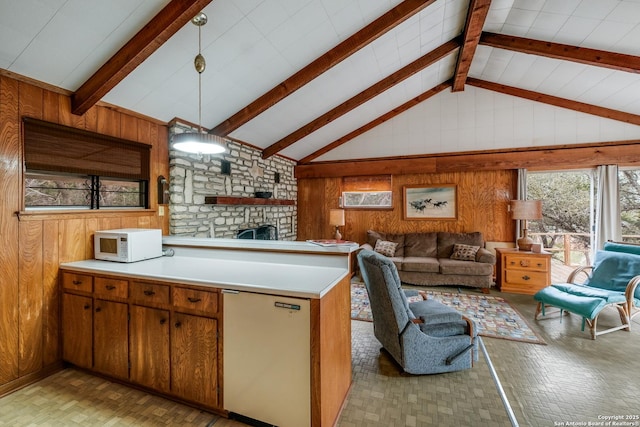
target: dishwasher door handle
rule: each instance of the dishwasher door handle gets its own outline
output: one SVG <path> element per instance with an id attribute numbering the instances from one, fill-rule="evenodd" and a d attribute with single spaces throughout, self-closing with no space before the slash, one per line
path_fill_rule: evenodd
<path id="1" fill-rule="evenodd" d="M 236 290 L 224 289 L 223 290 L 222 288 L 221 293 L 226 294 L 233 294 L 231 295 L 239 294 L 240 292 Z"/>

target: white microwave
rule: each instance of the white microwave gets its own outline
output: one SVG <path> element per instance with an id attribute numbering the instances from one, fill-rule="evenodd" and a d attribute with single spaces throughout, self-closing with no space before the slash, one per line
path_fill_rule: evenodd
<path id="1" fill-rule="evenodd" d="M 162 256 L 162 230 L 158 229 L 146 229 L 131 228 L 127 229 L 119 229 L 96 231 L 94 237 L 94 247 L 95 259 L 129 263 L 158 257 Z"/>

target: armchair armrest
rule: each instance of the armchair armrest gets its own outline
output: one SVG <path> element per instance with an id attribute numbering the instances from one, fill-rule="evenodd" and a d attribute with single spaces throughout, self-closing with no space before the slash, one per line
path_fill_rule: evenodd
<path id="1" fill-rule="evenodd" d="M 636 314 L 640 313 L 640 309 L 635 309 L 635 305 L 634 302 L 636 289 L 640 283 L 640 274 L 632 278 L 628 283 L 625 292 L 625 298 L 627 302 L 627 315 L 629 322 Z"/>
<path id="2" fill-rule="evenodd" d="M 496 264 L 496 257 L 492 252 L 485 248 L 479 248 L 479 249 L 476 254 L 476 262 L 479 262 L 491 264 Z"/>
<path id="3" fill-rule="evenodd" d="M 578 267 L 570 273 L 570 274 L 567 279 L 567 282 L 570 283 L 576 284 L 575 281 L 579 274 L 583 274 L 588 278 L 589 278 L 593 269 L 593 268 L 592 264 L 591 266 L 582 266 Z"/>
<path id="4" fill-rule="evenodd" d="M 361 245 L 359 249 L 362 249 L 369 250 L 373 251 L 373 247 L 369 244 L 367 243 L 365 243 Z"/>

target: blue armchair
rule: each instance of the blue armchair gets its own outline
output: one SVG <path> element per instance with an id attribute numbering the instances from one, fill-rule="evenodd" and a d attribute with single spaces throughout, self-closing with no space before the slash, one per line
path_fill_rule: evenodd
<path id="1" fill-rule="evenodd" d="M 477 329 L 472 321 L 453 309 L 433 300 L 426 300 L 409 303 L 406 298 L 411 291 L 405 292 L 402 288 L 396 267 L 390 259 L 370 250 L 361 250 L 357 256 L 360 269 L 369 297 L 373 318 L 374 334 L 383 347 L 402 368 L 406 372 L 412 374 L 430 374 L 448 372 L 471 368 L 478 357 Z"/>
<path id="2" fill-rule="evenodd" d="M 623 329 L 629 332 L 631 325 L 631 321 L 640 311 L 640 246 L 631 244 L 612 242 L 606 242 L 602 250 L 597 250 L 593 266 L 585 266 L 579 267 L 571 273 L 566 283 L 552 284 L 539 291 L 534 295 L 534 299 L 538 302 L 535 317 L 536 321 L 550 314 L 567 312 L 576 314 L 583 317 L 582 330 L 587 323 L 593 340 L 599 335 Z M 621 321 L 620 325 L 598 331 L 597 324 L 599 313 L 606 308 L 615 308 L 618 312 Z M 577 279 L 583 275 L 587 275 L 584 283 L 577 283 Z M 548 313 L 547 307 L 553 307 Z"/>

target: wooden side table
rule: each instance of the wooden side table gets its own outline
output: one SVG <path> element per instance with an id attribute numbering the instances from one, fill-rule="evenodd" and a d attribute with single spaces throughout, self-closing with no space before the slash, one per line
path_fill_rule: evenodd
<path id="1" fill-rule="evenodd" d="M 496 283 L 497 287 L 500 291 L 505 292 L 533 295 L 539 290 L 547 286 L 551 283 L 551 273 L 550 269 L 551 253 L 545 252 L 537 253 L 510 248 L 496 248 L 497 259 L 496 268 L 497 272 Z"/>

